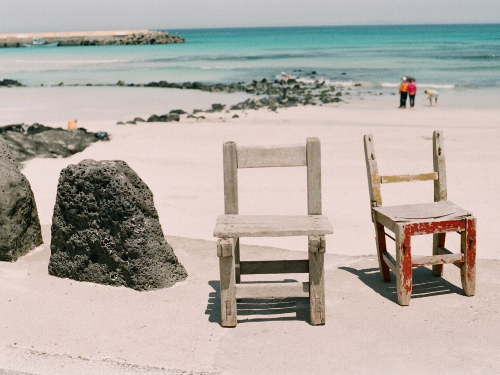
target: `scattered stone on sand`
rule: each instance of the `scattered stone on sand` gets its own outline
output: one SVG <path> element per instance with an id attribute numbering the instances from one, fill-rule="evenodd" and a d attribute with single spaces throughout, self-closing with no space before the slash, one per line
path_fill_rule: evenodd
<path id="1" fill-rule="evenodd" d="M 4 80 L 0 80 L 0 86 L 10 87 L 13 86 L 23 86 L 21 83 L 15 80 L 9 79 L 2 79 Z"/>
<path id="2" fill-rule="evenodd" d="M 43 243 L 40 224 L 34 196 L 29 183 L 25 176 L 21 173 L 10 151 L 9 146 L 4 139 L 0 136 L 0 188 L 1 192 L 0 199 L 0 261 L 15 261 L 21 256 Z"/>
<path id="3" fill-rule="evenodd" d="M 21 163 L 30 159 L 37 157 L 49 158 L 66 157 L 82 151 L 94 142 L 98 140 L 93 132 L 88 132 L 82 128 L 75 130 L 67 130 L 60 128 L 54 128 L 35 123 L 31 125 L 21 124 L 8 125 L 0 127 L 0 133 L 7 143 L 17 163 Z"/>
<path id="4" fill-rule="evenodd" d="M 153 199 L 153 195 L 149 188 L 131 168 L 123 161 L 104 161 L 84 160 L 76 165 L 70 165 L 61 171 L 53 217 L 51 251 L 49 270 L 50 275 L 78 280 L 118 286 L 124 286 L 141 291 L 171 286 L 187 277 L 187 272 L 179 262 L 171 247 L 165 240 Z"/>

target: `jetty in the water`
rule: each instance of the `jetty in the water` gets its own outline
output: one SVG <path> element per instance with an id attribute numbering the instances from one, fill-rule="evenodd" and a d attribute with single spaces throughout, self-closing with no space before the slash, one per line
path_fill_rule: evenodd
<path id="1" fill-rule="evenodd" d="M 145 30 L 116 30 L 112 31 L 94 31 L 60 32 L 26 33 L 4 34 L 0 34 L 0 48 L 5 47 L 20 47 L 49 45 L 66 46 L 106 45 L 135 45 L 158 44 L 185 43 L 186 40 L 176 35 L 172 35 L 165 31 Z"/>

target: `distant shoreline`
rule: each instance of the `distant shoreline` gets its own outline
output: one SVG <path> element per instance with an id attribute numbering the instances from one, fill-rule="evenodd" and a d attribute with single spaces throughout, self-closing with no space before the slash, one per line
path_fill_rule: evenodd
<path id="1" fill-rule="evenodd" d="M 30 46 L 35 40 L 43 42 L 39 46 L 46 44 L 55 43 L 59 46 L 105 45 L 134 45 L 157 44 L 185 43 L 185 39 L 175 35 L 170 35 L 167 31 L 144 30 L 113 30 L 111 31 L 88 31 L 66 32 L 52 32 L 0 34 L 0 48 L 13 48 Z"/>

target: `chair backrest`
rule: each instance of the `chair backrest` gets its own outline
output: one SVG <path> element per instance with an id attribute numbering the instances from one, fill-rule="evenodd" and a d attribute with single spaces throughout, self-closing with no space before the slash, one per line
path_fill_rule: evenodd
<path id="1" fill-rule="evenodd" d="M 298 145 L 266 146 L 244 147 L 237 147 L 236 142 L 224 142 L 223 149 L 224 181 L 225 214 L 238 214 L 238 187 L 237 168 L 286 167 L 307 166 L 308 215 L 322 215 L 321 184 L 321 159 L 320 142 L 318 138 L 307 138 L 306 144 Z"/>
<path id="2" fill-rule="evenodd" d="M 373 137 L 371 134 L 364 136 L 364 145 L 366 165 L 368 180 L 370 199 L 371 207 L 378 207 L 382 206 L 381 188 L 381 184 L 390 183 L 420 181 L 425 181 L 430 180 L 434 181 L 434 202 L 447 200 L 446 174 L 444 150 L 443 131 L 434 131 L 433 136 L 433 160 L 434 172 L 421 174 L 407 175 L 379 176 L 377 161 L 375 155 Z"/>

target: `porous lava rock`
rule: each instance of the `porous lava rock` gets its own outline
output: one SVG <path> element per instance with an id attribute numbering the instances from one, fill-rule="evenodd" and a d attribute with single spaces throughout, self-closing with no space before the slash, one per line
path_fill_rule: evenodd
<path id="1" fill-rule="evenodd" d="M 29 183 L 25 176 L 21 173 L 11 153 L 7 142 L 0 135 L 0 261 L 15 261 L 21 256 L 43 243 L 40 224 L 35 201 L 34 196 Z"/>
<path id="2" fill-rule="evenodd" d="M 188 277 L 186 271 L 165 239 L 154 204 L 152 192 L 136 173 L 123 161 L 104 161 L 84 160 L 76 165 L 70 165 L 61 171 L 54 210 L 52 225 L 51 255 L 49 265 L 49 274 L 71 279 L 132 288 L 136 290 L 145 290 L 168 287 Z"/>

